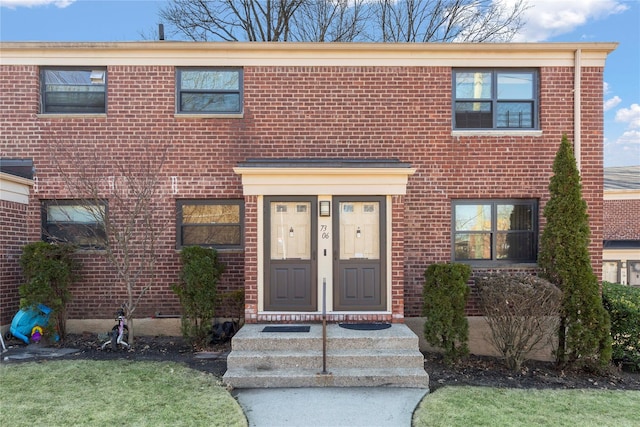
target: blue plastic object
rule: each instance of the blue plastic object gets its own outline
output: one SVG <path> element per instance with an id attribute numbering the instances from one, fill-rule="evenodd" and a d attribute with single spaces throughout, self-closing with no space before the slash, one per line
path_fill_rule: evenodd
<path id="1" fill-rule="evenodd" d="M 29 340 L 32 331 L 35 326 L 39 326 L 44 328 L 48 325 L 50 313 L 52 312 L 52 309 L 40 303 L 36 308 L 23 308 L 13 318 L 10 329 L 10 333 L 15 337 L 29 344 Z"/>

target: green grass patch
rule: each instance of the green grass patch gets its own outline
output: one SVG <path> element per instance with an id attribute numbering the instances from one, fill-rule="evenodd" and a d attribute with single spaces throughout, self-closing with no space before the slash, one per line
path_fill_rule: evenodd
<path id="1" fill-rule="evenodd" d="M 414 412 L 413 427 L 442 426 L 452 427 L 457 426 L 569 426 L 573 427 L 606 426 L 638 426 L 640 391 L 590 390 L 561 390 L 505 389 L 478 387 L 443 387 L 425 397 Z"/>
<path id="2" fill-rule="evenodd" d="M 246 426 L 247 422 L 240 406 L 215 376 L 190 369 L 182 365 L 168 362 L 92 361 L 86 360 L 56 361 L 0 365 L 0 424 L 8 426 L 75 426 L 98 425 L 155 426 L 191 426 L 196 425 L 219 426 Z"/>

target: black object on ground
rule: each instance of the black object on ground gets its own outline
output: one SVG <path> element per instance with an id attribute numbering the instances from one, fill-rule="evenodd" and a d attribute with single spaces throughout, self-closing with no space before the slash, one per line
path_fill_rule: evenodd
<path id="1" fill-rule="evenodd" d="M 340 323 L 339 326 L 346 329 L 357 330 L 381 330 L 386 329 L 391 327 L 391 324 L 387 323 L 359 323 L 355 324 L 347 323 Z"/>
<path id="2" fill-rule="evenodd" d="M 310 326 L 265 326 L 261 332 L 309 332 L 310 330 Z"/>

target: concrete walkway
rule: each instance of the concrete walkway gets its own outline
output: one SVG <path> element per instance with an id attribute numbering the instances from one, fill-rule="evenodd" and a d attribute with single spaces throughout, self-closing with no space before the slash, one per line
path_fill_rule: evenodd
<path id="1" fill-rule="evenodd" d="M 413 413 L 417 405 L 427 393 L 429 389 L 373 387 L 365 388 L 286 388 L 264 389 L 238 389 L 233 392 L 243 409 L 251 427 L 404 427 L 410 427 Z"/>

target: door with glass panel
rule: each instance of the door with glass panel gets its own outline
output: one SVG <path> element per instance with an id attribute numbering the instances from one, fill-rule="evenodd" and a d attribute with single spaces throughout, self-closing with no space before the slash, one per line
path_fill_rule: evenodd
<path id="1" fill-rule="evenodd" d="M 316 260 L 316 233 L 317 224 L 316 205 L 316 197 L 265 197 L 264 209 L 265 227 L 265 256 L 264 307 L 265 311 L 317 311 Z"/>
<path id="2" fill-rule="evenodd" d="M 334 235 L 334 311 L 386 311 L 385 257 L 386 249 L 385 213 L 386 209 L 384 197 L 345 197 L 334 197 L 333 229 Z"/>

